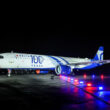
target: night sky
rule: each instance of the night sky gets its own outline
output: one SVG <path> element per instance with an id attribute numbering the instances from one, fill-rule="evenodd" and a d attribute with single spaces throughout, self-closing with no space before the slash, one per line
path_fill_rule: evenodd
<path id="1" fill-rule="evenodd" d="M 110 59 L 110 41 L 109 39 L 110 35 L 106 33 L 98 32 L 97 33 L 93 32 L 74 32 L 73 25 L 71 24 L 63 24 L 61 25 L 53 25 L 46 27 L 47 26 L 37 27 L 37 28 L 36 32 L 28 32 L 30 31 L 24 32 L 2 32 L 0 36 L 0 53 L 6 52 L 10 52 L 13 50 L 14 52 L 27 53 L 43 54 L 50 55 L 64 56 L 75 57 L 84 57 L 93 58 L 95 54 L 99 47 L 100 46 L 104 46 L 105 50 L 105 56 L 104 54 L 105 59 Z"/>

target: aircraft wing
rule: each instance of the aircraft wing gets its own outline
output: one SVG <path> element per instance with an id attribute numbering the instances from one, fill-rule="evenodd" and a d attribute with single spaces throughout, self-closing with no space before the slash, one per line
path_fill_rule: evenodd
<path id="1" fill-rule="evenodd" d="M 69 66 L 76 65 L 82 65 L 95 64 L 105 64 L 110 63 L 110 60 L 98 60 L 96 61 L 85 62 L 81 62 L 68 64 L 68 66 L 71 65 Z"/>

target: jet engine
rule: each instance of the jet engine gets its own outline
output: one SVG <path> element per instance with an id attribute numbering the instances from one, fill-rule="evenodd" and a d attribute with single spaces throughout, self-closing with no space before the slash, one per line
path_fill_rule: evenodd
<path id="1" fill-rule="evenodd" d="M 57 75 L 64 74 L 70 74 L 72 71 L 71 67 L 66 65 L 58 65 L 57 67 L 56 65 L 55 71 Z"/>

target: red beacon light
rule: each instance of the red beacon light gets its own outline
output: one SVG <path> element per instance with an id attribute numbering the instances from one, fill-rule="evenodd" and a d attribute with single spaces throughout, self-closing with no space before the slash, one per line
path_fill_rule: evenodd
<path id="1" fill-rule="evenodd" d="M 87 75 L 85 74 L 82 76 L 85 78 L 87 78 Z"/>
<path id="2" fill-rule="evenodd" d="M 70 80 L 70 77 L 68 77 L 68 80 Z"/>
<path id="3" fill-rule="evenodd" d="M 63 75 L 59 75 L 60 79 L 62 76 Z"/>
<path id="4" fill-rule="evenodd" d="M 87 83 L 87 86 L 90 87 L 93 85 L 91 83 Z"/>
<path id="5" fill-rule="evenodd" d="M 70 77 L 69 78 L 68 76 L 67 81 L 70 82 Z"/>
<path id="6" fill-rule="evenodd" d="M 79 83 L 78 79 L 75 79 L 73 84 L 75 85 L 79 85 Z"/>
<path id="7" fill-rule="evenodd" d="M 76 79 L 73 81 L 78 82 L 78 79 Z"/>
<path id="8" fill-rule="evenodd" d="M 101 78 L 102 79 L 104 79 L 104 75 L 102 73 Z"/>

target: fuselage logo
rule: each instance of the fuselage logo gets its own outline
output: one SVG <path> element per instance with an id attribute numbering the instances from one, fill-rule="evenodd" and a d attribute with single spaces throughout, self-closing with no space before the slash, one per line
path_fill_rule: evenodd
<path id="1" fill-rule="evenodd" d="M 37 64 L 42 64 L 44 60 L 45 59 L 41 56 L 31 56 L 32 60 L 32 63 Z"/>

